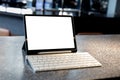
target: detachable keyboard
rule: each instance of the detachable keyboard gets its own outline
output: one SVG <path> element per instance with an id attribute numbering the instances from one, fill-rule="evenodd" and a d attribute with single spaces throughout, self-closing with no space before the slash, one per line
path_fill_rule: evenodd
<path id="1" fill-rule="evenodd" d="M 78 68 L 93 67 L 101 66 L 101 63 L 99 62 L 87 52 L 84 52 L 80 53 L 73 53 L 59 54 L 55 54 L 39 55 L 29 55 L 28 57 L 28 61 L 32 68 L 35 72 L 38 71 L 43 71 L 52 70 L 67 69 Z"/>

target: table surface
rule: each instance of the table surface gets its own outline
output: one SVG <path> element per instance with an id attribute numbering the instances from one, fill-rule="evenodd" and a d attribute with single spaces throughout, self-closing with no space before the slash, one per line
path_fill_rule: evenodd
<path id="1" fill-rule="evenodd" d="M 79 69 L 65 70 L 49 71 L 34 73 L 32 72 L 30 67 L 24 64 L 22 53 L 22 46 L 25 39 L 24 40 L 24 36 L 19 36 L 5 37 L 0 37 L 0 80 L 91 80 L 115 77 L 120 77 L 120 39 L 120 35 L 76 35 L 77 46 L 78 52 L 88 52 L 99 61 L 102 65 L 102 67 L 87 68 Z"/>

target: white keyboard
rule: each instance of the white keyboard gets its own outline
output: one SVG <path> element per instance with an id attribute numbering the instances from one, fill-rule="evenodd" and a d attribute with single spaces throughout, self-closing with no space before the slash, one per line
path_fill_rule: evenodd
<path id="1" fill-rule="evenodd" d="M 34 72 L 41 71 L 53 70 L 66 69 L 78 68 L 93 67 L 101 66 L 101 63 L 99 62 L 93 57 L 88 53 L 87 52 L 83 52 L 81 53 L 73 53 L 59 54 L 55 54 L 39 55 L 29 55 L 28 57 L 28 61 L 34 71 Z"/>

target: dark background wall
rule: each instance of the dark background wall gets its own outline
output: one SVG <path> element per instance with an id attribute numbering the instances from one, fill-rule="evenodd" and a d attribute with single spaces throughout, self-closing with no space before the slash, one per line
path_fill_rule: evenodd
<path id="1" fill-rule="evenodd" d="M 120 0 L 117 0 L 116 9 L 115 13 L 115 17 L 120 17 Z"/>
<path id="2" fill-rule="evenodd" d="M 120 18 L 116 17 L 112 18 L 100 17 L 88 16 L 90 17 L 86 16 L 88 17 L 74 17 L 75 31 L 76 34 L 83 32 L 99 32 L 105 34 L 120 34 L 120 29 L 119 31 L 120 23 Z M 13 35 L 23 36 L 24 34 L 24 24 L 23 17 L 19 17 L 7 15 L 0 15 L 0 27 L 9 29 Z"/>
<path id="3" fill-rule="evenodd" d="M 119 31 L 120 25 L 120 18 L 115 18 L 114 16 L 114 18 L 100 17 L 96 17 L 90 16 L 92 17 L 88 16 L 90 17 L 76 17 L 74 18 L 75 26 L 76 33 L 83 32 L 100 32 L 104 34 L 120 34 L 120 29 Z"/>

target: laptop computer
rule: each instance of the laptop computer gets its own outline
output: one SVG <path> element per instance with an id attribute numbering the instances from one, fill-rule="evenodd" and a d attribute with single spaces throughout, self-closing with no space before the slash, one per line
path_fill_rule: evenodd
<path id="1" fill-rule="evenodd" d="M 59 63 L 60 59 L 56 62 L 53 61 L 57 61 L 50 58 L 51 57 L 55 55 L 56 59 L 60 58 L 61 55 L 62 59 L 65 61 L 60 62 L 62 63 L 67 60 L 64 60 L 66 57 L 62 57 L 68 55 L 67 56 L 70 59 L 68 60 L 73 60 L 75 61 L 72 56 L 71 58 L 69 57 L 70 55 L 75 56 L 74 53 L 77 53 L 77 48 L 75 35 L 74 26 L 73 17 L 71 16 L 62 16 L 38 15 L 24 15 L 25 30 L 25 34 L 26 42 L 25 40 L 26 50 L 25 48 L 27 55 L 27 59 L 30 65 L 33 69 L 35 71 L 39 71 L 54 70 L 63 69 L 78 68 L 79 65 L 79 68 L 84 67 L 97 66 L 101 66 L 101 64 L 89 54 L 86 52 L 85 54 L 84 52 L 79 55 L 77 55 L 74 58 L 77 59 L 77 57 L 77 56 L 81 56 L 78 59 L 80 58 L 80 59 L 84 61 L 82 61 L 78 60 L 78 62 L 84 62 L 85 65 L 80 66 L 82 65 L 80 63 L 76 63 L 76 67 L 74 61 L 72 65 L 70 64 L 71 67 L 68 66 L 70 65 L 65 65 L 64 67 L 63 63 L 61 66 Z M 49 58 L 49 60 L 47 60 L 43 63 L 39 63 L 42 62 L 44 61 L 44 60 L 40 60 L 38 59 L 41 59 L 41 56 L 46 58 L 46 54 L 47 55 L 47 59 Z M 46 63 L 52 63 L 47 61 L 52 61 L 53 62 L 51 66 L 49 64 L 50 68 L 49 70 L 48 66 L 42 66 Z M 94 64 L 92 64 L 88 65 L 89 61 L 90 62 L 89 58 L 93 60 L 90 61 L 93 61 Z M 33 59 L 36 59 L 36 56 L 38 60 L 33 61 Z M 54 64 L 54 67 L 53 65 L 54 63 L 56 63 L 57 69 Z M 38 67 L 38 65 L 40 65 L 43 67 Z M 38 64 L 36 61 L 40 61 Z M 71 62 L 69 61 L 69 63 L 72 63 L 72 61 Z M 37 63 L 37 67 L 36 64 L 36 62 Z M 35 58 L 30 58 L 33 57 Z M 59 64 L 59 67 L 58 65 Z M 67 66 L 69 67 L 66 67 Z M 45 68 L 47 69 L 44 69 Z"/>

